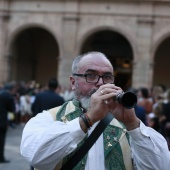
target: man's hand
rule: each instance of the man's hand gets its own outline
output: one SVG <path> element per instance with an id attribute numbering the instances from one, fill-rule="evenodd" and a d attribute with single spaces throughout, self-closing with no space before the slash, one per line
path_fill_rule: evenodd
<path id="1" fill-rule="evenodd" d="M 136 116 L 134 109 L 126 109 L 120 104 L 113 100 L 118 94 L 123 92 L 121 88 L 112 84 L 107 84 L 100 86 L 100 87 L 91 97 L 91 101 L 90 106 L 86 114 L 87 114 L 90 119 L 90 120 L 92 123 L 93 124 L 98 121 L 102 119 L 106 116 L 108 112 L 111 112 L 117 120 L 121 121 L 126 126 L 128 130 L 131 130 L 136 128 L 139 127 L 140 121 Z"/>

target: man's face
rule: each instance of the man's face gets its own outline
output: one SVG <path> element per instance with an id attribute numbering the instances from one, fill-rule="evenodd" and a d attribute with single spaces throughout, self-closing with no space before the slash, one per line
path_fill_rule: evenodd
<path id="1" fill-rule="evenodd" d="M 94 74 L 102 76 L 108 74 L 113 74 L 113 68 L 111 64 L 105 57 L 99 56 L 93 56 L 90 54 L 82 58 L 82 59 L 79 64 L 78 74 Z M 99 87 L 104 84 L 102 79 L 101 77 L 97 83 L 87 83 L 85 77 L 83 77 L 71 76 L 70 79 L 72 86 L 73 91 L 74 89 L 76 99 L 80 101 L 85 109 L 88 109 L 85 107 L 88 107 L 90 100 L 91 95 L 98 90 Z"/>

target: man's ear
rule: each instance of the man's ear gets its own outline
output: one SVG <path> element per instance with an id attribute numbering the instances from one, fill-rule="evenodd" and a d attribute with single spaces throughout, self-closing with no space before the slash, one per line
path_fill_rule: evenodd
<path id="1" fill-rule="evenodd" d="M 72 91 L 73 90 L 75 90 L 75 78 L 72 76 L 70 76 L 70 82 Z"/>

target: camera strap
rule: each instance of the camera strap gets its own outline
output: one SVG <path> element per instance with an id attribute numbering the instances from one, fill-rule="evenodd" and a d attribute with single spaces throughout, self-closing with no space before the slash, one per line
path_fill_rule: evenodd
<path id="1" fill-rule="evenodd" d="M 84 143 L 68 161 L 60 170 L 66 170 L 70 169 L 71 170 L 76 166 L 89 150 L 93 145 L 98 138 L 107 126 L 112 120 L 113 119 L 113 115 L 109 112 L 105 118 L 101 120 L 97 126 L 96 127 L 91 134 Z"/>

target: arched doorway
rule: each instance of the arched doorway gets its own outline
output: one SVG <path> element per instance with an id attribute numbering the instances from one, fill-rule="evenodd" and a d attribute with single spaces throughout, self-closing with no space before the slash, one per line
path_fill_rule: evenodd
<path id="1" fill-rule="evenodd" d="M 22 31 L 17 35 L 13 41 L 11 46 L 10 67 L 10 75 L 9 79 L 11 80 L 24 81 L 35 80 L 41 84 L 45 84 L 51 76 L 52 77 L 56 77 L 57 73 L 58 63 L 59 50 L 58 45 L 53 35 L 44 29 L 37 27 L 32 27 L 26 29 Z"/>
<path id="2" fill-rule="evenodd" d="M 153 85 L 163 85 L 167 87 L 170 87 L 170 81 L 169 77 L 170 69 L 169 62 L 170 64 L 170 49 L 169 51 L 170 45 L 170 37 L 169 37 L 165 39 L 158 47 L 155 54 L 154 65 L 154 70 L 153 81 Z"/>
<path id="3" fill-rule="evenodd" d="M 121 87 L 125 90 L 127 90 L 130 86 L 131 88 L 132 70 L 132 66 L 133 54 L 131 46 L 127 39 L 119 33 L 113 31 L 107 30 L 102 30 L 104 31 L 99 31 L 95 33 L 86 39 L 82 46 L 81 53 L 85 53 L 91 51 L 99 51 L 104 53 L 109 59 L 114 67 L 115 73 L 115 79 L 116 77 L 115 83 L 116 85 Z"/>

